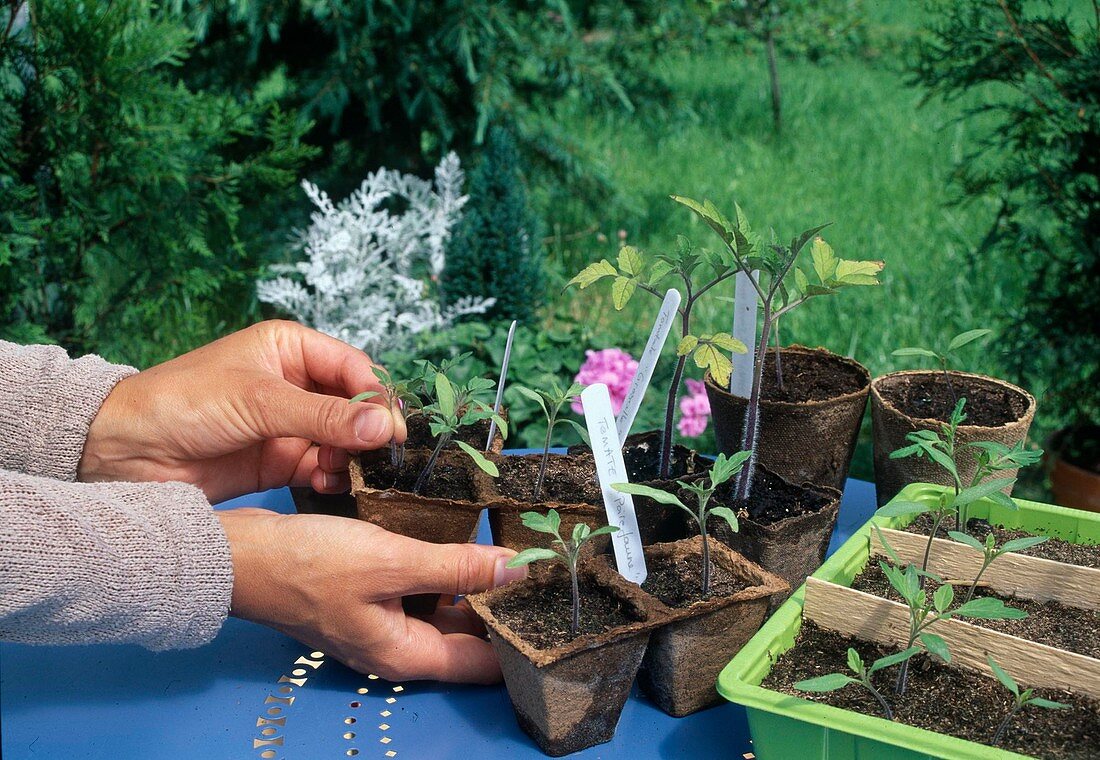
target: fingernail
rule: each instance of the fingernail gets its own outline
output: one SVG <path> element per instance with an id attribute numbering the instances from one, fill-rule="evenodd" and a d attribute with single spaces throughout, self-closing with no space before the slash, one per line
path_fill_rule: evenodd
<path id="1" fill-rule="evenodd" d="M 355 428 L 358 439 L 366 443 L 375 444 L 384 438 L 388 438 L 389 434 L 387 422 L 388 412 L 380 409 L 365 409 L 357 416 Z"/>
<path id="2" fill-rule="evenodd" d="M 322 487 L 326 490 L 333 489 L 336 485 L 336 476 L 327 472 L 322 472 Z"/>
<path id="3" fill-rule="evenodd" d="M 507 556 L 505 557 L 499 557 L 496 561 L 494 569 L 494 587 L 504 585 L 513 581 L 521 580 L 527 577 L 527 566 L 513 567 L 507 567 L 507 563 L 513 557 Z"/>

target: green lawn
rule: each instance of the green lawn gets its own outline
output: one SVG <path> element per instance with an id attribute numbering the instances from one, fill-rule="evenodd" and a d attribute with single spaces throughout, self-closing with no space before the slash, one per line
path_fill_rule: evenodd
<path id="1" fill-rule="evenodd" d="M 558 246 L 555 255 L 565 270 L 574 270 L 595 259 L 613 255 L 619 244 L 614 231 L 626 228 L 629 242 L 649 250 L 660 251 L 682 232 L 702 244 L 713 244 L 708 230 L 666 197 L 671 193 L 710 198 L 723 209 L 740 202 L 756 230 L 774 229 L 784 240 L 803 228 L 827 221 L 834 223 L 824 234 L 841 257 L 884 259 L 883 287 L 856 288 L 837 296 L 811 302 L 783 322 L 783 341 L 822 346 L 855 357 L 877 374 L 913 365 L 889 355 L 902 345 L 940 345 L 965 328 L 995 325 L 1020 284 L 1011 262 L 980 261 L 974 251 L 994 215 L 991 203 L 956 206 L 951 176 L 977 137 L 974 122 L 954 123 L 961 107 L 934 101 L 921 106 L 921 92 L 907 86 L 900 65 L 887 61 L 844 60 L 821 65 L 795 61 L 780 61 L 785 107 L 784 133 L 773 134 L 764 60 L 734 51 L 704 56 L 664 59 L 658 71 L 691 106 L 695 118 L 675 118 L 657 126 L 651 118 L 572 112 L 565 123 L 596 150 L 627 195 L 627 210 L 609 218 L 605 209 L 567 209 L 560 218 L 577 230 L 594 223 L 609 239 L 602 243 L 590 234 Z M 615 315 L 605 290 L 594 287 L 572 302 L 572 312 L 603 324 L 609 343 L 639 352 L 656 304 L 637 296 L 626 314 Z M 1001 370 L 997 349 L 970 351 L 962 368 L 995 374 Z M 728 304 L 714 300 L 703 311 L 700 329 L 728 329 Z M 865 436 L 852 474 L 870 477 L 869 437 Z"/>

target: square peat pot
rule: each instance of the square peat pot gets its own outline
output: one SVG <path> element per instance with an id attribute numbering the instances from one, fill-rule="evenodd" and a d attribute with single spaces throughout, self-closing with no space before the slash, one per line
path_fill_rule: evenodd
<path id="1" fill-rule="evenodd" d="M 793 647 L 802 623 L 805 589 L 803 585 L 787 600 L 719 674 L 717 688 L 721 696 L 746 708 L 756 758 L 760 760 L 789 760 L 793 758 L 813 758 L 817 760 L 924 760 L 934 758 L 957 758 L 961 760 L 1008 760 L 1027 756 L 784 694 L 760 686 L 771 670 L 773 661 Z M 1018 511 L 1008 510 L 986 499 L 971 505 L 969 515 L 1011 529 L 1020 529 L 1080 544 L 1100 544 L 1100 514 L 1017 499 Z M 862 526 L 812 575 L 817 578 L 848 587 L 871 558 L 871 525 L 903 529 L 915 516 L 888 518 L 874 517 Z M 913 484 L 903 489 L 894 500 L 934 503 L 946 488 L 925 484 Z"/>

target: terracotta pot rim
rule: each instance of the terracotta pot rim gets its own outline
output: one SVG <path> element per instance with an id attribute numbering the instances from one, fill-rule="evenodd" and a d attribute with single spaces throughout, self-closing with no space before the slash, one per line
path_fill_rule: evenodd
<path id="1" fill-rule="evenodd" d="M 349 471 L 351 482 L 351 496 L 356 497 L 363 495 L 373 500 L 397 508 L 408 507 L 409 502 L 421 507 L 480 512 L 487 504 L 480 502 L 451 499 L 440 497 L 429 497 L 393 488 L 378 489 L 367 486 L 365 482 L 359 456 L 353 456 L 349 464 Z M 445 461 L 452 452 L 443 451 L 440 455 L 440 461 Z"/>
<path id="2" fill-rule="evenodd" d="M 790 587 L 787 582 L 753 562 L 711 536 L 710 543 L 712 561 L 731 571 L 739 570 L 752 578 L 752 585 L 729 595 L 717 596 L 697 601 L 686 607 L 670 607 L 651 594 L 653 605 L 662 619 L 662 625 L 698 617 L 740 602 L 751 601 L 789 591 Z M 702 537 L 697 535 L 676 541 L 653 544 L 642 547 L 647 560 L 653 555 L 670 555 L 678 546 L 689 546 L 701 555 Z"/>
<path id="3" fill-rule="evenodd" d="M 1035 397 L 1026 390 L 999 378 L 973 373 L 950 370 L 950 376 L 978 381 L 1007 389 L 1023 397 L 1027 404 L 1024 411 L 1014 419 L 1000 425 L 960 425 L 959 429 L 965 431 L 1001 430 L 1016 425 L 1034 416 L 1037 405 Z M 934 377 L 943 373 L 938 370 L 902 370 L 875 377 L 871 382 L 871 394 L 873 401 L 878 403 L 881 407 L 898 416 L 926 426 L 943 425 L 945 421 L 934 418 L 913 417 L 900 410 L 882 394 L 882 385 L 902 377 Z"/>
<path id="4" fill-rule="evenodd" d="M 823 347 L 809 347 L 798 344 L 794 344 L 780 348 L 781 353 L 815 354 L 832 361 L 857 369 L 862 379 L 862 383 L 859 389 L 823 399 L 816 399 L 799 402 L 795 402 L 761 399 L 761 407 L 768 407 L 784 409 L 810 409 L 855 401 L 861 398 L 866 398 L 872 383 L 870 372 L 866 367 L 854 359 L 834 353 Z M 743 397 L 736 396 L 715 382 L 709 371 L 704 376 L 705 386 L 727 396 L 744 400 Z"/>
<path id="5" fill-rule="evenodd" d="M 626 605 L 630 615 L 639 619 L 626 624 L 608 629 L 598 634 L 582 635 L 567 643 L 548 649 L 539 649 L 530 644 L 509 626 L 494 615 L 491 609 L 492 604 L 504 597 L 538 584 L 540 578 L 568 574 L 566 568 L 559 563 L 552 565 L 548 573 L 513 582 L 466 598 L 488 629 L 503 641 L 515 649 L 536 668 L 543 668 L 603 647 L 652 631 L 661 621 L 652 603 L 653 599 L 638 586 L 627 581 L 618 573 L 604 563 L 588 559 L 581 562 L 579 573 L 587 580 L 594 582 Z"/>

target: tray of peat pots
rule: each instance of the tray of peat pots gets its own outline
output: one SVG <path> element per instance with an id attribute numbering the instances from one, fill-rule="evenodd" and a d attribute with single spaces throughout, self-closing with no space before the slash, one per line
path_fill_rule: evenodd
<path id="1" fill-rule="evenodd" d="M 917 430 L 935 431 L 949 419 L 960 398 L 966 398 L 967 418 L 958 431 L 959 442 L 992 441 L 1011 446 L 1024 441 L 1036 410 L 1036 399 L 1024 389 L 995 378 L 953 370 L 948 367 L 958 350 L 989 336 L 989 329 L 976 329 L 959 334 L 938 351 L 915 346 L 899 349 L 892 353 L 900 357 L 925 357 L 934 359 L 941 365 L 939 370 L 900 371 L 874 378 L 871 387 L 871 400 L 876 490 L 879 506 L 890 500 L 907 484 L 917 482 L 949 484 L 946 474 L 928 458 L 896 459 L 890 455 L 903 446 L 908 435 Z M 974 466 L 968 462 L 962 465 L 964 477 L 970 477 Z"/>
<path id="2" fill-rule="evenodd" d="M 952 486 L 917 484 L 907 487 L 843 545 L 765 625 L 720 674 L 719 692 L 747 707 L 755 754 L 763 760 L 808 755 L 837 758 L 1097 758 L 1100 746 L 1100 515 L 1012 499 L 1003 493 L 1005 474 L 1037 460 L 1038 454 L 992 441 L 956 445 L 949 424 L 931 439 L 918 432 L 908 438 L 913 447 L 937 449 Z M 976 472 L 967 482 L 960 479 L 958 461 L 976 453 Z"/>
<path id="3" fill-rule="evenodd" d="M 398 446 L 362 453 L 350 461 L 351 492 L 356 502 L 358 517 L 390 531 L 432 543 L 462 543 L 474 540 L 481 511 L 493 493 L 491 482 L 499 473 L 495 464 L 477 448 L 458 437 L 463 429 L 491 418 L 505 437 L 508 425 L 487 404 L 475 397 L 478 392 L 492 387 L 491 381 L 474 378 L 462 386 L 452 383 L 442 371 L 436 371 L 431 378 L 431 394 L 417 409 L 417 414 L 427 419 L 436 442 L 432 449 Z M 433 611 L 439 595 L 419 595 L 404 599 L 406 611 L 425 614 Z"/>
<path id="4" fill-rule="evenodd" d="M 522 520 L 529 529 L 550 537 L 553 548 L 533 547 L 522 551 L 508 563 L 513 566 L 548 561 L 532 569 L 528 578 L 466 598 L 484 622 L 498 659 L 519 726 L 549 755 L 560 756 L 611 740 L 657 619 L 649 597 L 608 566 L 585 551 L 586 543 L 617 530 L 613 525 L 594 529 L 577 522 L 571 531 L 563 533 L 560 515 L 552 508 L 545 514 L 526 512 Z"/>
<path id="5" fill-rule="evenodd" d="M 710 503 L 716 489 L 738 471 L 748 457 L 747 451 L 728 459 L 720 454 L 709 474 L 690 482 L 679 482 L 671 492 L 640 484 L 616 483 L 614 489 L 680 510 L 697 529 L 694 537 L 643 547 L 648 574 L 641 588 L 655 598 L 654 605 L 662 622 L 654 631 L 641 668 L 640 682 L 643 689 L 663 711 L 675 717 L 685 716 L 722 701 L 714 686 L 719 671 L 763 624 L 771 596 L 789 591 L 787 583 L 710 537 L 707 524 L 712 516 L 736 533 L 739 520 L 730 508 Z"/>
<path id="6" fill-rule="evenodd" d="M 772 471 L 794 483 L 807 482 L 843 490 L 866 406 L 870 383 L 869 371 L 855 360 L 832 353 L 824 349 L 792 345 L 766 354 L 760 398 L 759 461 Z M 731 393 L 727 384 L 719 385 L 708 372 L 705 381 L 719 452 L 739 451 L 743 440 L 743 427 L 749 400 Z"/>

